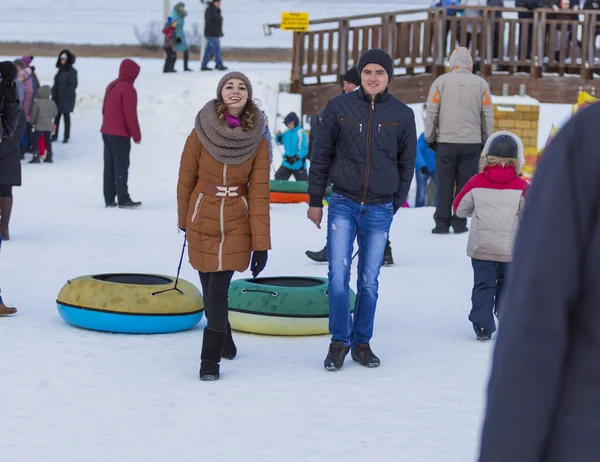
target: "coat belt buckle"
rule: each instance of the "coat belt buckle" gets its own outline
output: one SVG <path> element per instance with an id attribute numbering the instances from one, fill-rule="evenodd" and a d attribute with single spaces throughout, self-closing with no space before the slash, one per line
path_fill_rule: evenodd
<path id="1" fill-rule="evenodd" d="M 223 186 L 216 186 L 218 192 L 215 195 L 218 197 L 238 197 L 239 193 L 238 195 L 237 189 L 238 191 L 239 186 L 233 186 L 229 187 Z"/>

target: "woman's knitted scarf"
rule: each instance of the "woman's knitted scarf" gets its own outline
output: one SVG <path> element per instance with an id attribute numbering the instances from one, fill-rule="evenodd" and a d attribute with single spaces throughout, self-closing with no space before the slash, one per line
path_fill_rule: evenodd
<path id="1" fill-rule="evenodd" d="M 195 130 L 199 140 L 212 157 L 218 161 L 230 165 L 237 165 L 242 163 L 249 159 L 256 151 L 263 138 L 264 134 L 265 119 L 261 111 L 257 111 L 257 115 L 254 128 L 248 132 L 244 131 L 241 126 L 232 128 L 227 124 L 223 124 L 219 119 L 215 107 L 218 100 L 214 99 L 206 104 L 199 112 L 196 118 L 195 125 Z"/>

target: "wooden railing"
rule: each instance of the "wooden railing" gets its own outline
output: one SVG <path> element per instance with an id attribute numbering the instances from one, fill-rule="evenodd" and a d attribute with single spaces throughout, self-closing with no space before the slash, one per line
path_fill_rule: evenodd
<path id="1" fill-rule="evenodd" d="M 540 9 L 533 12 L 520 8 L 478 8 L 455 6 L 455 10 L 477 10 L 480 16 L 449 16 L 446 8 L 403 10 L 384 14 L 368 15 L 312 21 L 310 32 L 294 32 L 293 53 L 292 90 L 297 91 L 304 86 L 338 82 L 352 64 L 356 64 L 361 54 L 371 48 L 380 48 L 388 52 L 395 60 L 395 75 L 442 74 L 446 70 L 450 53 L 457 46 L 467 46 L 471 51 L 476 72 L 484 76 L 500 73 L 523 73 L 538 78 L 548 75 L 576 74 L 585 80 L 593 79 L 595 73 L 600 73 L 600 49 L 596 40 L 600 32 L 600 12 L 587 10 L 574 12 Z M 519 18 L 517 13 L 531 13 L 532 18 Z M 566 18 L 556 19 L 557 13 Z"/>

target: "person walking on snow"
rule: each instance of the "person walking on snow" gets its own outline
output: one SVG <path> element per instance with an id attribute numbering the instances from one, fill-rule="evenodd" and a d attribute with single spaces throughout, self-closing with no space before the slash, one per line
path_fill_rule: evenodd
<path id="1" fill-rule="evenodd" d="M 438 182 L 438 202 L 434 216 L 436 225 L 431 233 L 438 234 L 448 234 L 451 225 L 456 234 L 467 232 L 467 220 L 451 214 L 452 203 L 469 179 L 477 173 L 482 146 L 493 131 L 494 116 L 489 87 L 484 79 L 472 73 L 473 63 L 470 51 L 463 47 L 457 47 L 450 56 L 450 72 L 442 75 L 435 80 L 430 88 L 427 105 L 427 115 L 425 127 L 425 137 L 428 146 L 436 152 L 435 174 Z"/>
<path id="2" fill-rule="evenodd" d="M 168 73 L 177 72 L 174 68 L 177 56 L 176 51 L 177 40 L 176 29 L 177 24 L 170 16 L 163 28 L 162 33 L 165 35 L 163 48 L 166 54 L 165 61 L 163 68 L 163 73 Z"/>
<path id="3" fill-rule="evenodd" d="M 424 132 L 418 137 L 415 174 L 417 185 L 415 204 L 415 208 L 425 206 L 428 184 L 429 181 L 433 181 L 436 189 L 435 196 L 435 204 L 437 207 L 437 186 L 438 188 L 437 178 L 435 174 L 435 159 L 436 153 L 427 146 Z M 427 111 L 427 105 L 423 104 L 423 118 L 426 119 Z"/>
<path id="4" fill-rule="evenodd" d="M 220 379 L 220 362 L 222 358 L 233 359 L 237 353 L 228 318 L 228 290 L 234 271 L 243 272 L 249 267 L 255 279 L 265 267 L 271 244 L 270 232 L 269 181 L 270 175 L 269 142 L 264 135 L 265 118 L 254 102 L 252 85 L 248 77 L 239 72 L 232 72 L 225 75 L 218 84 L 215 99 L 208 102 L 197 115 L 195 127 L 187 139 L 181 158 L 177 194 L 179 228 L 185 231 L 188 239 L 190 264 L 199 272 L 208 323 L 204 330 L 199 377 L 204 381 Z"/>
<path id="5" fill-rule="evenodd" d="M 193 71 L 189 67 L 189 48 L 184 29 L 184 21 L 188 13 L 185 9 L 185 2 L 178 2 L 174 7 L 171 14 L 171 17 L 176 25 L 176 51 L 183 51 L 184 71 Z"/>
<path id="6" fill-rule="evenodd" d="M 308 137 L 300 125 L 299 118 L 295 112 L 290 112 L 282 122 L 289 128 L 283 134 L 279 129 L 276 133 L 275 140 L 276 144 L 284 146 L 283 160 L 281 165 L 275 174 L 275 180 L 288 180 L 292 174 L 297 181 L 308 181 L 308 177 L 305 164 L 308 151 Z"/>
<path id="7" fill-rule="evenodd" d="M 139 207 L 142 203 L 131 200 L 128 190 L 128 171 L 130 164 L 131 137 L 136 145 L 141 143 L 141 135 L 137 112 L 137 93 L 134 87 L 134 83 L 140 72 L 140 67 L 132 59 L 125 59 L 120 63 L 119 77 L 108 85 L 105 93 L 102 111 L 103 119 L 101 130 L 104 146 L 104 198 L 106 207 L 117 207 L 116 196 L 119 208 L 132 208 Z"/>
<path id="8" fill-rule="evenodd" d="M 17 312 L 16 308 L 5 305 L 0 292 L 0 316 L 5 316 L 14 314 Z M 0 234 L 0 248 L 1 250 L 2 242 L 2 237 Z"/>
<path id="9" fill-rule="evenodd" d="M 0 195 L 0 235 L 5 239 L 9 239 L 8 227 L 13 204 L 12 191 L 12 186 L 17 178 L 9 174 L 16 166 L 18 175 L 18 181 L 20 185 L 20 160 L 15 160 L 13 156 L 19 141 L 24 131 L 23 126 L 26 121 L 25 111 L 20 108 L 16 83 L 18 79 L 16 66 L 9 61 L 0 62 L 0 156 L 1 160 L 0 165 L 0 176 L 5 187 Z"/>
<path id="10" fill-rule="evenodd" d="M 544 151 L 528 194 L 514 251 L 514 259 L 506 292 L 501 307 L 501 327 L 498 332 L 487 394 L 487 401 L 478 462 L 584 462 L 597 461 L 600 451 L 598 399 L 600 387 L 598 360 L 600 356 L 600 320 L 598 306 L 600 291 L 598 276 L 600 272 L 600 159 L 598 155 L 600 104 L 596 103 L 580 111 L 568 121 Z"/>
<path id="11" fill-rule="evenodd" d="M 334 371 L 342 368 L 345 357 L 350 350 L 354 360 L 367 367 L 377 367 L 381 362 L 370 348 L 378 293 L 378 277 L 393 216 L 406 200 L 414 172 L 416 152 L 416 131 L 413 111 L 389 93 L 387 86 L 393 75 L 393 59 L 380 49 L 371 49 L 360 57 L 358 67 L 362 86 L 356 91 L 335 97 L 328 102 L 314 147 L 309 176 L 310 205 L 306 216 L 320 229 L 323 216 L 322 202 L 329 182 L 334 185 L 329 206 L 327 236 L 327 253 L 329 261 L 329 328 L 332 338 L 324 366 L 327 370 Z M 353 323 L 351 318 L 349 300 L 349 284 L 354 238 L 358 238 L 358 260 L 357 293 Z"/>
<path id="12" fill-rule="evenodd" d="M 472 307 L 469 317 L 478 340 L 489 340 L 496 329 L 494 315 L 500 317 L 499 307 L 512 258 L 513 248 L 529 184 L 518 176 L 524 163 L 524 150 L 522 141 L 511 132 L 499 131 L 489 137 L 482 153 L 480 173 L 470 179 L 455 200 L 453 206 L 456 215 L 462 218 L 473 217 L 467 247 L 467 255 L 471 257 L 474 274 L 474 286 L 472 292 Z"/>
<path id="13" fill-rule="evenodd" d="M 217 70 L 227 70 L 222 61 L 220 39 L 224 36 L 223 31 L 223 20 L 220 7 L 220 0 L 212 0 L 205 11 L 205 28 L 204 33 L 206 40 L 206 47 L 201 66 L 201 71 L 208 71 L 213 69 L 208 67 L 208 63 L 212 56 L 214 55 Z"/>
<path id="14" fill-rule="evenodd" d="M 76 89 L 78 85 L 78 77 L 76 69 L 73 67 L 76 58 L 69 50 L 65 49 L 59 55 L 56 66 L 59 69 L 54 79 L 54 84 L 52 88 L 52 98 L 58 107 L 59 113 L 55 120 L 55 132 L 51 141 L 57 141 L 59 132 L 61 118 L 64 118 L 64 132 L 63 143 L 67 143 L 70 137 L 71 123 L 70 114 L 74 109 L 76 98 Z"/>
<path id="15" fill-rule="evenodd" d="M 32 143 L 34 147 L 34 154 L 30 163 L 40 163 L 40 154 L 37 147 L 39 138 L 43 136 L 46 148 L 46 154 L 44 162 L 52 164 L 53 160 L 51 137 L 52 127 L 54 118 L 58 115 L 58 109 L 54 101 L 50 99 L 51 93 L 51 89 L 48 85 L 44 85 L 39 89 L 38 94 L 34 101 L 31 113 L 31 124 L 34 129 Z"/>

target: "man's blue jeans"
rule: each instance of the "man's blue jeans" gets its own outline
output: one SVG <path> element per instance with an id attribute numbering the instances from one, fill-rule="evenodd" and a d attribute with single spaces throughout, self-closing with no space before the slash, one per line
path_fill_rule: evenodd
<path id="1" fill-rule="evenodd" d="M 333 341 L 341 341 L 347 346 L 355 347 L 362 343 L 369 343 L 373 333 L 374 318 L 378 296 L 378 278 L 393 216 L 393 203 L 361 205 L 337 193 L 333 193 L 329 203 L 327 245 L 327 254 L 329 265 L 329 328 Z M 358 236 L 358 264 L 357 293 L 353 321 L 350 313 L 349 286 L 354 238 Z"/>
<path id="2" fill-rule="evenodd" d="M 434 204 L 437 208 L 438 187 L 437 178 L 434 171 L 428 174 L 423 174 L 420 170 L 416 170 L 415 174 L 417 186 L 416 191 L 415 207 L 425 207 L 428 181 L 431 177 L 431 181 L 433 181 L 435 186 L 435 195 Z"/>
<path id="3" fill-rule="evenodd" d="M 220 41 L 218 37 L 206 37 L 206 46 L 201 66 L 202 68 L 206 68 L 210 59 L 213 53 L 215 58 L 216 64 L 216 68 L 220 68 L 224 67 L 222 60 L 221 54 Z"/>

